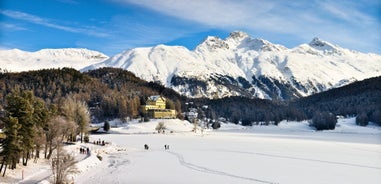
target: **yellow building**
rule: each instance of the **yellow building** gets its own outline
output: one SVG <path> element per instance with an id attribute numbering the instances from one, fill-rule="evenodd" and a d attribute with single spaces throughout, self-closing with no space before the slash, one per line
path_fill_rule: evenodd
<path id="1" fill-rule="evenodd" d="M 151 118 L 175 118 L 176 116 L 176 111 L 171 109 L 166 109 L 166 99 L 163 97 L 159 95 L 154 95 L 156 96 L 151 96 L 147 99 L 146 104 L 147 105 L 142 105 L 141 108 L 142 113 L 146 115 Z"/>

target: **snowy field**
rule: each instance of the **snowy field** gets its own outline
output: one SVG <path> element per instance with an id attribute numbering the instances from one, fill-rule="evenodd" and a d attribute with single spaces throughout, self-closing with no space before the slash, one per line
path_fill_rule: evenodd
<path id="1" fill-rule="evenodd" d="M 79 144 L 66 148 L 74 154 L 79 161 L 77 167 L 80 172 L 70 177 L 75 183 L 137 183 L 141 184 L 176 183 L 188 184 L 203 183 L 235 184 L 248 183 L 320 183 L 353 183 L 364 184 L 381 183 L 381 128 L 376 126 L 360 127 L 354 125 L 354 119 L 340 119 L 337 128 L 332 131 L 317 132 L 310 128 L 306 122 L 281 122 L 279 126 L 261 126 L 245 127 L 223 124 L 220 130 L 215 131 L 211 130 L 195 133 L 189 131 L 194 127 L 185 121 L 175 120 L 156 120 L 146 123 L 130 123 L 118 128 L 112 128 L 110 134 L 103 134 L 91 135 L 91 140 L 104 140 L 111 143 L 105 146 L 99 146 L 92 144 L 83 144 L 92 150 L 91 156 L 85 157 L 75 152 Z M 5 183 L 49 183 L 49 168 L 43 164 L 35 165 L 41 167 L 40 172 L 31 172 L 25 167 L 25 179 L 21 180 L 21 174 L 16 171 L 11 172 L 5 179 Z M 163 121 L 168 130 L 165 134 L 154 133 L 157 123 Z M 150 150 L 144 150 L 143 144 L 149 145 Z M 165 144 L 169 144 L 170 150 L 163 149 Z M 102 161 L 97 160 L 96 154 L 102 156 Z"/>

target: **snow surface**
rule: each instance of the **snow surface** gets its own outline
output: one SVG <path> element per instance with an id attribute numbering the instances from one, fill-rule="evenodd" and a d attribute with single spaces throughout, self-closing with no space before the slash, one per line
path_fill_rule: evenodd
<path id="1" fill-rule="evenodd" d="M 295 88 L 299 94 L 306 96 L 317 92 L 321 92 L 321 87 L 325 90 L 335 87 L 339 87 L 351 82 L 381 75 L 381 56 L 376 54 L 371 53 L 367 54 L 349 50 L 322 40 L 315 38 L 308 44 L 303 44 L 294 48 L 289 49 L 281 45 L 275 44 L 263 39 L 255 38 L 251 38 L 248 34 L 241 32 L 232 32 L 229 37 L 224 40 L 217 37 L 209 36 L 199 45 L 192 51 L 180 46 L 172 46 L 158 45 L 153 47 L 137 48 L 125 51 L 112 57 L 104 62 L 91 65 L 81 70 L 84 71 L 104 67 L 111 67 L 122 68 L 130 71 L 139 77 L 148 81 L 160 82 L 167 87 L 171 87 L 180 93 L 190 96 L 186 86 L 172 86 L 171 80 L 174 75 L 187 78 L 195 78 L 202 81 L 206 81 L 214 76 L 229 76 L 235 79 L 241 77 L 252 83 L 252 76 L 258 77 L 263 76 L 278 80 L 292 85 L 295 81 L 307 87 L 307 91 L 301 89 Z M 230 90 L 223 86 L 215 84 L 208 84 L 206 94 L 201 94 L 193 97 L 211 97 L 216 93 L 226 96 L 234 95 Z M 267 98 L 267 94 L 258 88 L 255 95 L 256 97 Z"/>
<path id="2" fill-rule="evenodd" d="M 354 117 L 349 119 L 340 119 L 336 130 L 316 132 L 308 126 L 308 122 L 282 122 L 277 126 L 262 126 L 244 127 L 232 124 L 223 124 L 220 130 L 209 130 L 202 132 L 199 128 L 197 133 L 191 132 L 193 125 L 185 121 L 175 120 L 153 120 L 147 123 L 130 122 L 126 124 L 111 122 L 114 127 L 109 134 L 101 134 L 91 135 L 91 140 L 104 140 L 111 143 L 104 146 L 100 146 L 92 144 L 78 144 L 67 147 L 80 161 L 77 165 L 79 173 L 69 177 L 76 183 L 180 183 L 188 184 L 201 183 L 293 183 L 351 183 L 366 184 L 381 183 L 381 128 L 373 125 L 362 127 L 356 126 Z M 49 173 L 44 160 L 33 167 L 20 168 L 14 171 L 8 171 L 7 177 L 1 178 L 0 183 L 49 183 Z M 91 155 L 87 157 L 77 154 L 79 146 L 86 146 L 91 148 Z M 159 122 L 164 122 L 168 130 L 163 134 L 157 134 L 154 129 Z M 25 179 L 21 182 L 21 174 L 20 170 L 24 170 Z M 144 143 L 150 146 L 149 150 L 143 150 Z M 165 144 L 170 146 L 169 150 L 164 149 Z M 96 155 L 102 156 L 102 161 L 97 159 Z M 41 172 L 36 169 L 42 168 Z"/>
<path id="3" fill-rule="evenodd" d="M 0 68 L 12 72 L 16 72 L 34 70 L 54 68 L 59 68 L 68 67 L 73 68 L 78 70 L 86 66 L 104 61 L 109 58 L 102 53 L 86 49 L 66 48 L 68 49 L 43 49 L 39 51 L 33 52 L 22 51 L 17 49 L 7 50 L 0 50 Z"/>

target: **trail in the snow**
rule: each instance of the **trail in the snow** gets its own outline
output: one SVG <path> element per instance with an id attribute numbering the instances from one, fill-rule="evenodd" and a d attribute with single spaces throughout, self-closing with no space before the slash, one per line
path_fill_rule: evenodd
<path id="1" fill-rule="evenodd" d="M 274 157 L 278 158 L 291 159 L 298 160 L 315 162 L 332 164 L 341 165 L 351 166 L 355 167 L 359 167 L 364 168 L 381 170 L 381 167 L 370 166 L 358 164 L 349 163 L 332 161 L 323 160 L 307 158 L 296 157 L 280 155 L 271 154 L 255 152 L 237 151 L 231 150 L 219 149 L 218 151 L 228 152 L 245 154 L 260 155 L 258 156 Z"/>
<path id="2" fill-rule="evenodd" d="M 232 174 L 225 172 L 212 169 L 197 165 L 187 162 L 186 162 L 184 158 L 181 154 L 169 151 L 166 153 L 169 153 L 177 157 L 181 165 L 191 169 L 194 170 L 201 172 L 213 174 L 225 176 L 227 176 L 240 179 L 251 181 L 262 183 L 272 184 L 276 184 L 276 182 L 273 182 L 259 179 L 248 177 L 240 176 Z"/>

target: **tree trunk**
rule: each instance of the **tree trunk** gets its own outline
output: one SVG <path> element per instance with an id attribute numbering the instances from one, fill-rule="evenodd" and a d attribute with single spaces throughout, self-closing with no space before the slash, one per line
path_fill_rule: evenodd
<path id="1" fill-rule="evenodd" d="M 10 167 L 10 169 L 13 169 L 11 170 L 16 169 L 16 164 L 18 163 L 14 160 L 12 160 Z M 19 160 L 19 159 L 18 158 L 18 160 Z M 6 165 L 7 165 L 7 164 L 6 163 Z"/>
<path id="2" fill-rule="evenodd" d="M 44 158 L 47 159 L 47 153 L 48 149 L 47 144 L 44 149 Z"/>
<path id="3" fill-rule="evenodd" d="M 23 161 L 23 165 L 26 166 L 27 166 L 27 163 L 30 156 L 30 152 L 28 150 L 26 154 L 24 154 Z"/>
<path id="4" fill-rule="evenodd" d="M 40 146 L 37 146 L 36 148 L 35 159 L 40 158 Z"/>
<path id="5" fill-rule="evenodd" d="M 52 146 L 50 146 L 48 154 L 47 159 L 50 159 L 53 152 L 53 150 Z"/>
<path id="6" fill-rule="evenodd" d="M 5 163 L 5 156 L 2 161 L 2 163 L 0 169 L 0 174 L 2 170 Z"/>
<path id="7" fill-rule="evenodd" d="M 3 173 L 3 177 L 5 177 L 6 170 L 7 168 L 7 164 L 5 164 L 4 172 Z"/>

